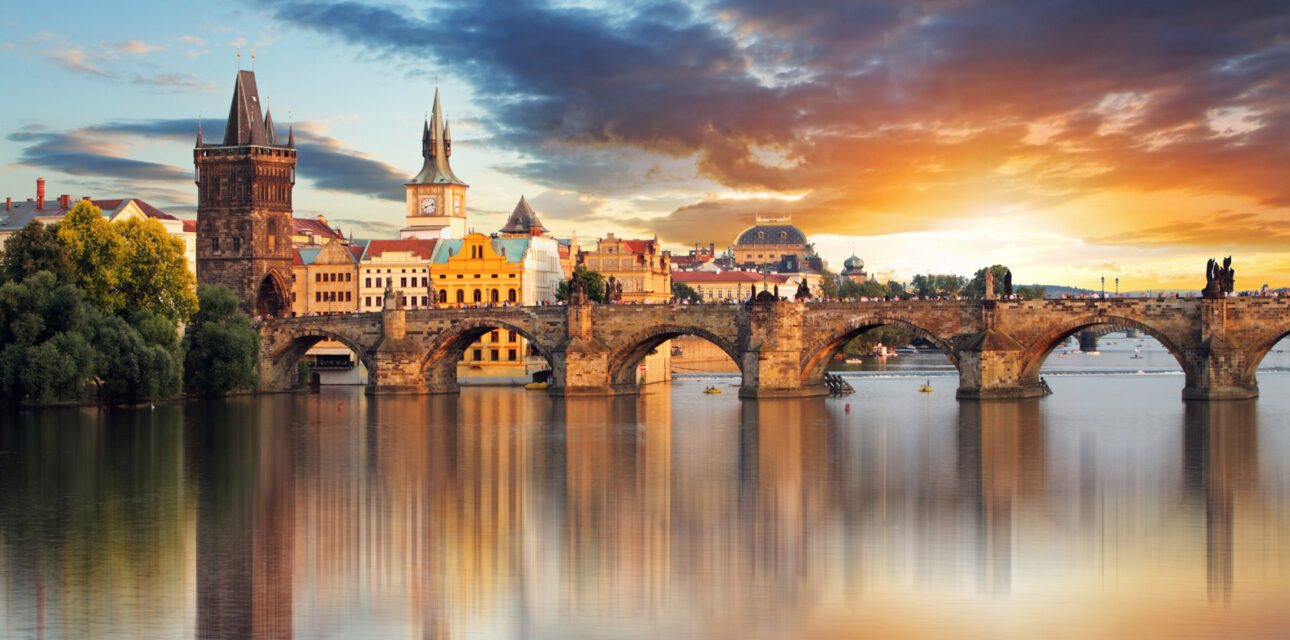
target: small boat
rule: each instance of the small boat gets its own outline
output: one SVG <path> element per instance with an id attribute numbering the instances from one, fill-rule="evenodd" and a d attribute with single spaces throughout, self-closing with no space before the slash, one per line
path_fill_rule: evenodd
<path id="1" fill-rule="evenodd" d="M 709 386 L 704 389 L 703 393 L 708 394 L 719 394 L 722 392 L 720 388 L 713 386 Z"/>
<path id="2" fill-rule="evenodd" d="M 844 362 L 845 364 L 849 364 L 853 365 L 862 364 L 863 360 L 860 358 L 847 358 Z"/>
<path id="3" fill-rule="evenodd" d="M 934 391 L 933 387 L 930 384 L 930 379 L 925 384 L 920 386 L 918 390 L 921 393 L 930 393 Z"/>
<path id="4" fill-rule="evenodd" d="M 544 390 L 548 388 L 548 382 L 531 382 L 524 385 L 524 388 L 528 390 Z"/>

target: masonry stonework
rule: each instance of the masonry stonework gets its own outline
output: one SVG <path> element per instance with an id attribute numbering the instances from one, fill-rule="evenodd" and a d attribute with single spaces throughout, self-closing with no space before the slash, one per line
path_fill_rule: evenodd
<path id="1" fill-rule="evenodd" d="M 1290 331 L 1290 300 L 1283 298 L 1230 298 L 1217 300 L 1157 299 L 1005 301 L 998 300 L 832 303 L 764 302 L 741 304 L 657 305 L 589 305 L 408 310 L 264 320 L 261 324 L 261 376 L 267 389 L 288 389 L 294 381 L 295 363 L 313 343 L 330 337 L 350 346 L 370 369 L 370 393 L 450 393 L 456 391 L 456 365 L 469 345 L 491 329 L 515 330 L 546 357 L 552 368 L 550 392 L 565 395 L 615 395 L 636 393 L 635 370 L 646 356 L 672 338 L 687 334 L 708 340 L 730 356 L 742 372 L 741 396 L 752 398 L 823 395 L 825 366 L 851 338 L 877 325 L 905 326 L 940 347 L 960 371 L 959 398 L 999 399 L 1033 397 L 1044 393 L 1038 372 L 1045 358 L 1069 336 L 1095 326 L 1133 327 L 1158 339 L 1179 362 L 1184 374 L 1184 399 L 1215 400 L 1258 396 L 1255 372 L 1262 357 Z"/>

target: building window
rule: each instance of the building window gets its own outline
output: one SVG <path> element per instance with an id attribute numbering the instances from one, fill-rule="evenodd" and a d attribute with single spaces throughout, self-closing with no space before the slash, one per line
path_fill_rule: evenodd
<path id="1" fill-rule="evenodd" d="M 368 307 L 372 306 L 371 296 L 365 296 L 364 299 L 364 307 Z"/>
<path id="2" fill-rule="evenodd" d="M 346 272 L 345 275 L 345 282 L 352 282 L 352 275 L 354 275 L 350 272 Z"/>
<path id="3" fill-rule="evenodd" d="M 456 293 L 456 303 L 464 303 L 465 299 L 464 290 L 457 290 Z"/>
<path id="4" fill-rule="evenodd" d="M 405 277 L 401 277 L 400 280 L 400 285 L 403 289 L 407 287 L 407 278 Z"/>
<path id="5" fill-rule="evenodd" d="M 214 253 L 219 251 L 219 242 L 218 238 L 211 238 L 211 249 Z"/>
<path id="6" fill-rule="evenodd" d="M 428 278 L 422 276 L 421 281 L 421 286 L 423 287 L 427 287 L 428 285 Z"/>
<path id="7" fill-rule="evenodd" d="M 515 331 L 508 331 L 508 338 L 509 342 L 515 342 L 517 338 L 517 335 Z"/>
<path id="8" fill-rule="evenodd" d="M 345 295 L 345 301 L 348 302 L 352 302 L 352 292 L 346 290 Z"/>
<path id="9" fill-rule="evenodd" d="M 232 249 L 234 253 L 240 253 L 241 237 L 235 237 L 231 240 L 233 240 L 233 247 Z"/>
<path id="10" fill-rule="evenodd" d="M 322 300 L 322 296 L 321 292 L 315 292 L 316 298 L 315 302 L 321 302 Z"/>
<path id="11" fill-rule="evenodd" d="M 447 303 L 447 290 L 439 290 L 439 303 Z"/>
<path id="12" fill-rule="evenodd" d="M 499 349 L 490 349 L 490 359 L 493 361 L 499 361 L 500 359 Z"/>
<path id="13" fill-rule="evenodd" d="M 321 282 L 322 280 L 322 274 L 320 273 L 316 273 L 315 276 L 315 281 L 317 282 Z"/>
<path id="14" fill-rule="evenodd" d="M 421 299 L 421 306 L 429 306 L 429 301 L 428 303 L 429 298 L 426 296 L 422 296 Z"/>
<path id="15" fill-rule="evenodd" d="M 495 343 L 500 341 L 500 330 L 493 330 L 490 335 L 490 341 Z"/>
<path id="16" fill-rule="evenodd" d="M 477 303 L 482 302 L 482 291 L 479 289 L 474 289 L 473 294 L 473 301 Z"/>
<path id="17" fill-rule="evenodd" d="M 508 349 L 508 361 L 513 362 L 517 360 L 517 349 Z"/>
<path id="18" fill-rule="evenodd" d="M 375 281 L 375 286 L 378 287 L 378 288 L 382 286 L 382 278 L 378 277 L 374 279 Z"/>
<path id="19" fill-rule="evenodd" d="M 512 288 L 508 290 L 508 300 L 511 304 L 517 302 L 517 294 L 516 289 Z"/>
<path id="20" fill-rule="evenodd" d="M 363 281 L 365 282 L 364 286 L 368 288 L 372 287 L 372 278 L 368 277 Z"/>
<path id="21" fill-rule="evenodd" d="M 477 361 L 482 360 L 482 349 L 477 348 L 472 350 L 473 355 L 472 359 Z"/>
<path id="22" fill-rule="evenodd" d="M 492 289 L 490 292 L 490 301 L 494 303 L 499 302 L 499 291 L 496 289 Z"/>

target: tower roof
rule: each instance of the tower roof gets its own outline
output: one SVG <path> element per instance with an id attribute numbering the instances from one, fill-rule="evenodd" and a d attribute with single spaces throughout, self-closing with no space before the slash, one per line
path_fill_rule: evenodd
<path id="1" fill-rule="evenodd" d="M 255 76 L 253 71 L 239 70 L 224 136 L 223 146 L 255 145 L 264 146 L 270 144 L 267 138 L 265 124 L 262 118 Z"/>
<path id="2" fill-rule="evenodd" d="M 543 234 L 547 231 L 538 218 L 537 214 L 527 202 L 523 195 L 519 201 L 504 227 L 500 229 L 500 233 L 521 234 L 529 234 L 534 227 L 538 228 Z"/>
<path id="3" fill-rule="evenodd" d="M 264 118 L 266 139 L 268 145 L 277 145 L 276 132 L 271 114 L 271 110 L 266 109 Z"/>
<path id="4" fill-rule="evenodd" d="M 436 88 L 432 114 L 423 131 L 423 166 L 420 172 L 410 180 L 409 184 L 452 184 L 466 186 L 451 170 L 448 159 L 447 142 L 449 138 L 449 131 L 441 110 L 438 89 Z"/>

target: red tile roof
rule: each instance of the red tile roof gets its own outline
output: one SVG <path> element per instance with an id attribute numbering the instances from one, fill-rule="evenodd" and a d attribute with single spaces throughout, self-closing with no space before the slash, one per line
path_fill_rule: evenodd
<path id="1" fill-rule="evenodd" d="M 325 241 L 327 238 L 334 238 L 340 240 L 344 240 L 343 235 L 337 230 L 330 227 L 325 223 L 313 218 L 293 218 L 293 235 L 305 235 L 307 232 L 315 237 Z"/>
<path id="2" fill-rule="evenodd" d="M 183 220 L 183 232 L 196 232 L 196 220 Z"/>
<path id="3" fill-rule="evenodd" d="M 700 284 L 709 283 L 763 283 L 763 274 L 749 271 L 729 271 L 717 273 L 702 271 L 675 271 L 671 275 L 673 281 L 688 284 L 696 283 Z M 766 284 L 784 284 L 789 281 L 789 277 L 779 274 L 765 274 L 765 280 Z"/>
<path id="4" fill-rule="evenodd" d="M 414 256 L 426 260 L 430 260 L 437 242 L 437 239 L 424 239 L 411 238 L 395 240 L 373 240 L 369 241 L 366 252 L 362 255 L 365 260 L 380 256 L 384 251 L 409 252 Z"/>
<path id="5" fill-rule="evenodd" d="M 637 254 L 647 254 L 653 252 L 655 244 L 653 240 L 627 239 L 621 239 L 622 244 L 630 251 Z"/>

